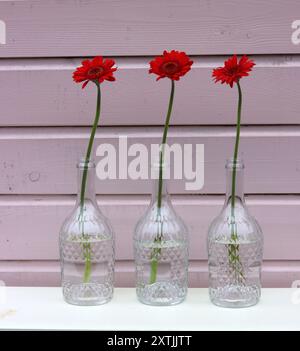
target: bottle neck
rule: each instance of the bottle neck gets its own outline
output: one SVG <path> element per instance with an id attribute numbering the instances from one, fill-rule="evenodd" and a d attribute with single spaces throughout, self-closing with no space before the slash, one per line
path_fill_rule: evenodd
<path id="1" fill-rule="evenodd" d="M 78 205 L 82 205 L 82 203 L 91 202 L 95 204 L 97 204 L 96 198 L 95 185 L 95 164 L 92 162 L 87 163 L 83 162 L 79 162 L 77 167 L 78 169 L 78 182 L 77 203 Z"/>
<path id="2" fill-rule="evenodd" d="M 226 194 L 225 205 L 232 203 L 232 198 L 234 195 L 234 204 L 238 201 L 244 203 L 244 165 L 242 161 L 238 160 L 237 161 L 237 162 L 234 166 L 233 161 L 228 161 L 226 165 Z"/>
<path id="3" fill-rule="evenodd" d="M 152 203 L 157 202 L 158 200 L 159 184 L 159 180 L 153 180 L 152 187 L 152 196 L 151 194 Z M 162 185 L 162 189 L 161 193 L 162 203 L 170 198 L 169 197 L 169 196 L 167 188 L 167 180 L 165 179 L 163 179 Z"/>
<path id="4" fill-rule="evenodd" d="M 152 197 L 151 202 L 152 204 L 157 203 L 159 206 L 159 202 L 158 199 L 160 193 L 161 195 L 161 205 L 162 205 L 167 201 L 169 201 L 168 186 L 168 179 L 164 179 L 165 172 L 167 172 L 166 167 L 167 166 L 163 166 L 162 171 L 162 179 L 160 183 L 159 177 L 159 173 L 160 167 L 156 165 L 152 165 L 152 169 L 151 176 L 153 177 L 152 186 Z"/>

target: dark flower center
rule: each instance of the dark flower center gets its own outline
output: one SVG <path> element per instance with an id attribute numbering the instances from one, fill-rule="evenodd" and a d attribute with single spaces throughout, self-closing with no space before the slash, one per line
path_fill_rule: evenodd
<path id="1" fill-rule="evenodd" d="M 96 67 L 98 68 L 93 68 L 89 69 L 88 74 L 89 75 L 93 75 L 98 76 L 102 74 L 104 70 L 102 67 Z"/>
<path id="2" fill-rule="evenodd" d="M 232 67 L 227 70 L 229 76 L 230 75 L 234 75 L 238 73 L 239 71 L 239 67 L 237 66 L 233 67 Z"/>
<path id="3" fill-rule="evenodd" d="M 167 74 L 173 74 L 177 72 L 178 72 L 179 68 L 179 64 L 176 62 L 167 62 L 162 65 L 162 70 Z"/>

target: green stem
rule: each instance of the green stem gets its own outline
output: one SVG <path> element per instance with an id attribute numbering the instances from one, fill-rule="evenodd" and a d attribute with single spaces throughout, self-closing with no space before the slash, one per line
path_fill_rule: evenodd
<path id="1" fill-rule="evenodd" d="M 85 165 L 83 173 L 81 188 L 80 199 L 80 204 L 82 208 L 84 204 L 85 193 L 87 180 L 87 174 L 88 170 L 87 165 L 90 159 L 92 149 L 93 145 L 94 139 L 99 121 L 100 117 L 101 105 L 101 94 L 100 85 L 96 83 L 97 89 L 97 97 L 96 112 L 94 122 L 91 133 L 87 150 L 85 158 Z"/>
<path id="2" fill-rule="evenodd" d="M 233 163 L 232 184 L 231 208 L 232 216 L 234 217 L 235 200 L 236 190 L 236 164 L 238 156 L 239 143 L 240 139 L 241 118 L 242 100 L 242 93 L 241 89 L 240 84 L 241 83 L 237 82 L 238 92 L 238 103 L 237 118 L 237 122 L 236 135 L 234 152 Z"/>
<path id="3" fill-rule="evenodd" d="M 236 229 L 235 212 L 236 188 L 236 167 L 238 155 L 239 146 L 240 138 L 241 120 L 242 100 L 242 93 L 239 81 L 237 82 L 238 92 L 238 100 L 237 119 L 237 123 L 235 143 L 233 161 L 232 183 L 231 190 L 231 221 L 232 225 L 231 232 L 231 240 L 237 243 L 238 237 Z M 242 282 L 244 279 L 244 275 L 242 270 L 240 257 L 239 252 L 239 245 L 233 244 L 229 244 L 228 246 L 229 260 L 235 272 L 236 280 Z"/>
<path id="4" fill-rule="evenodd" d="M 158 259 L 156 258 L 152 258 L 151 265 L 150 282 L 150 284 L 154 284 L 156 281 L 157 273 L 158 263 Z"/>
<path id="5" fill-rule="evenodd" d="M 162 200 L 163 178 L 163 172 L 164 154 L 165 146 L 167 139 L 168 132 L 170 121 L 173 105 L 175 88 L 175 84 L 173 80 L 171 80 L 171 90 L 170 94 L 168 108 L 164 128 L 159 157 L 159 171 L 158 194 L 157 204 L 158 210 L 158 217 L 160 217 L 161 212 Z M 150 285 L 156 282 L 157 277 L 158 261 L 158 257 L 161 252 L 161 248 L 154 248 L 151 257 L 151 264 L 150 281 Z M 161 243 L 162 235 L 162 229 L 155 239 L 155 243 Z"/>
<path id="6" fill-rule="evenodd" d="M 84 205 L 85 199 L 85 194 L 87 181 L 88 167 L 88 163 L 90 160 L 93 144 L 96 132 L 100 117 L 101 105 L 101 92 L 99 83 L 95 83 L 97 87 L 97 97 L 96 110 L 95 117 L 93 125 L 85 158 L 85 162 L 82 179 L 80 197 L 80 209 L 81 217 L 83 218 Z M 90 279 L 91 275 L 91 258 L 92 260 L 91 253 L 91 247 L 90 243 L 85 243 L 83 246 L 84 251 L 85 263 L 84 277 L 83 278 L 84 283 L 88 283 Z M 82 236 L 84 241 L 84 229 L 82 226 Z"/>
<path id="7" fill-rule="evenodd" d="M 84 275 L 83 279 L 84 283 L 88 283 L 90 281 L 91 273 L 91 248 L 90 243 L 85 243 L 84 245 L 83 243 L 83 247 L 85 262 L 85 266 Z"/>
<path id="8" fill-rule="evenodd" d="M 163 170 L 164 154 L 164 150 L 167 138 L 167 137 L 170 121 L 172 110 L 173 105 L 175 88 L 175 84 L 173 80 L 171 80 L 171 91 L 170 95 L 168 109 L 165 124 L 164 129 L 161 146 L 159 164 L 159 176 L 158 197 L 158 201 L 157 205 L 159 209 L 161 208 L 162 198 L 163 177 Z"/>

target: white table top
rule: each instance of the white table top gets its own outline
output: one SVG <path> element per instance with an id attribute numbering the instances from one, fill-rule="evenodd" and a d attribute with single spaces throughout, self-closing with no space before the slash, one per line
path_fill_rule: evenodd
<path id="1" fill-rule="evenodd" d="M 180 305 L 167 307 L 147 306 L 137 302 L 134 289 L 116 288 L 113 300 L 105 305 L 88 307 L 74 306 L 68 304 L 63 301 L 60 288 L 7 287 L 1 288 L 0 305 L 0 330 L 108 330 L 117 331 L 130 330 L 153 330 L 158 331 L 187 330 L 300 330 L 300 289 L 263 289 L 261 302 L 253 307 L 242 309 L 229 309 L 216 307 L 210 303 L 207 289 L 189 289 L 188 299 Z"/>

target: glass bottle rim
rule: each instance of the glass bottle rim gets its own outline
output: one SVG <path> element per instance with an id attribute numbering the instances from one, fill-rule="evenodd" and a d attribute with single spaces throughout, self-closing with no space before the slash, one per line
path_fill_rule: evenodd
<path id="1" fill-rule="evenodd" d="M 81 157 L 78 162 L 77 164 L 77 168 L 80 169 L 91 169 L 95 168 L 95 163 L 93 159 L 91 158 L 87 160 L 86 159 L 85 157 Z"/>
<path id="2" fill-rule="evenodd" d="M 235 162 L 233 157 L 231 158 L 226 160 L 226 163 L 225 168 L 230 170 L 234 169 L 239 170 L 243 170 L 245 167 L 243 159 L 237 158 Z"/>

